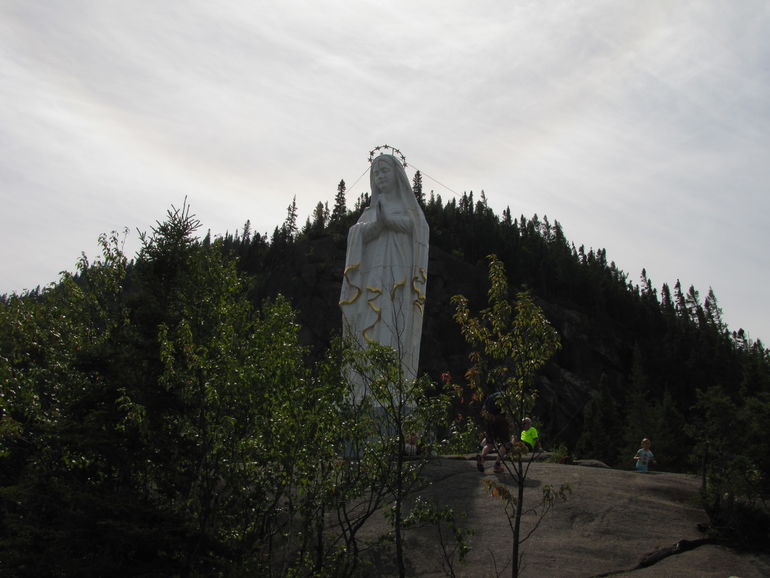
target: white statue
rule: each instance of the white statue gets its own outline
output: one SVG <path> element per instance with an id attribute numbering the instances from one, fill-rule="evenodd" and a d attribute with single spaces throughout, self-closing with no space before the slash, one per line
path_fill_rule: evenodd
<path id="1" fill-rule="evenodd" d="M 414 195 L 402 163 L 391 154 L 382 154 L 373 159 L 370 173 L 371 193 L 370 204 L 348 232 L 346 263 L 340 299 L 345 335 L 362 348 L 373 342 L 392 347 L 399 354 L 404 380 L 414 379 L 417 375 L 428 264 L 429 229 L 423 213 Z"/>

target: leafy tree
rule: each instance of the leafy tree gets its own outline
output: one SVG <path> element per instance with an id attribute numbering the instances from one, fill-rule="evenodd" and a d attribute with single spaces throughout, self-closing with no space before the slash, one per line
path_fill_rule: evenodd
<path id="1" fill-rule="evenodd" d="M 84 256 L 79 263 L 80 279 L 65 273 L 59 285 L 44 290 L 40 299 L 14 298 L 3 316 L 1 333 L 11 338 L 1 344 L 12 396 L 6 413 L 19 425 L 19 436 L 7 446 L 1 471 L 10 473 L 3 476 L 0 491 L 3 515 L 0 530 L 0 557 L 9 571 L 18 575 L 49 575 L 54 567 L 64 575 L 109 573 L 109 565 L 132 559 L 136 569 L 143 565 L 154 532 L 163 532 L 163 523 L 156 517 L 153 529 L 140 536 L 133 534 L 138 520 L 148 515 L 141 501 L 128 506 L 123 490 L 125 477 L 119 467 L 131 458 L 131 443 L 115 433 L 121 418 L 100 360 L 115 353 L 109 345 L 127 322 L 119 298 L 125 278 L 126 261 L 118 247 L 117 235 L 100 237 L 104 257 L 92 264 Z M 113 521 L 97 527 L 95 519 L 109 511 Z M 159 539 L 154 547 L 162 547 L 168 540 Z M 4 467 L 13 463 L 13 474 Z"/>
<path id="2" fill-rule="evenodd" d="M 703 504 L 710 518 L 713 532 L 722 538 L 745 547 L 765 548 L 770 522 L 766 508 L 768 460 L 766 426 L 770 411 L 770 400 L 766 394 L 737 402 L 721 387 L 715 386 L 698 392 L 693 423 L 686 428 L 696 441 L 692 458 L 700 462 L 703 481 L 701 491 Z"/>
<path id="3" fill-rule="evenodd" d="M 739 417 L 746 425 L 745 449 L 750 461 L 754 466 L 750 474 L 753 484 L 749 496 L 758 501 L 762 497 L 770 495 L 770 448 L 770 443 L 766 430 L 766 424 L 770 423 L 770 393 L 764 392 L 747 398 Z"/>
<path id="4" fill-rule="evenodd" d="M 392 328 L 396 333 L 397 346 L 393 348 L 373 343 L 364 347 L 350 346 L 346 372 L 357 385 L 355 399 L 369 426 L 368 433 L 352 446 L 353 453 L 368 462 L 370 471 L 375 474 L 374 485 L 378 490 L 369 495 L 387 499 L 392 503 L 387 515 L 393 528 L 393 539 L 395 546 L 395 558 L 399 575 L 405 577 L 404 521 L 407 517 L 407 498 L 417 489 L 425 485 L 420 474 L 438 441 L 434 435 L 436 427 L 445 417 L 448 401 L 447 396 L 433 392 L 427 378 L 409 379 L 405 376 L 401 360 L 401 332 L 405 330 L 394 319 Z"/>
<path id="5" fill-rule="evenodd" d="M 520 423 L 533 407 L 536 396 L 535 378 L 542 367 L 560 347 L 560 338 L 527 291 L 518 292 L 515 304 L 509 302 L 507 281 L 504 265 L 493 255 L 489 255 L 489 272 L 490 288 L 488 294 L 489 306 L 481 311 L 477 317 L 470 313 L 467 298 L 459 294 L 451 298 L 455 308 L 455 318 L 464 337 L 473 350 L 469 357 L 472 365 L 468 373 L 475 387 L 488 393 L 495 391 L 503 392 L 501 409 L 513 417 L 517 440 L 520 433 Z M 487 483 L 490 493 L 503 499 L 513 537 L 511 555 L 512 576 L 518 576 L 521 564 L 520 544 L 530 537 L 534 528 L 524 536 L 521 527 L 521 517 L 524 510 L 524 488 L 534 454 L 524 460 L 522 447 L 518 444 L 511 452 L 511 459 L 503 462 L 515 485 L 515 494 L 510 492 L 505 486 L 494 482 Z M 557 491 L 547 485 L 543 492 L 540 513 L 542 518 L 558 498 L 565 499 L 568 488 L 562 487 Z"/>
<path id="6" fill-rule="evenodd" d="M 271 237 L 253 233 L 248 221 L 240 232 L 198 242 L 189 213 L 157 224 L 133 263 L 122 256 L 120 235 L 103 236 L 102 255 L 92 262 L 83 257 L 75 273 L 50 286 L 0 298 L 0 555 L 5 567 L 30 563 L 28 575 L 62 559 L 53 552 L 72 552 L 61 572 L 108 574 L 119 564 L 137 574 L 147 568 L 169 574 L 242 570 L 348 575 L 357 570 L 358 528 L 367 515 L 348 507 L 371 496 L 392 503 L 392 493 L 378 482 L 377 445 L 370 445 L 371 468 L 360 460 L 326 459 L 343 453 L 352 430 L 364 441 L 374 437 L 367 406 L 347 401 L 348 385 L 332 370 L 342 353 L 323 353 L 338 320 L 317 312 L 318 289 L 333 287 L 345 232 L 357 213 L 348 211 L 340 224 L 303 237 L 280 225 Z M 627 434 L 634 452 L 641 436 L 649 435 L 662 466 L 685 469 L 685 454 L 705 455 L 702 432 L 718 432 L 720 396 L 724 395 L 740 426 L 741 444 L 732 444 L 733 458 L 708 458 L 709 487 L 720 488 L 720 476 L 736 475 L 732 503 L 724 497 L 709 511 L 733 512 L 767 497 L 768 465 L 764 428 L 770 380 L 770 353 L 743 330 L 728 330 L 712 290 L 700 304 L 696 290 L 662 284 L 659 304 L 646 270 L 638 287 L 600 250 L 569 244 L 556 221 L 538 217 L 513 219 L 509 209 L 500 220 L 481 198 L 443 199 L 432 191 L 425 206 L 434 258 L 447 258 L 449 283 L 469 283 L 460 290 L 475 304 L 477 264 L 494 247 L 511 276 L 511 286 L 529 286 L 566 340 L 557 366 L 589 380 L 606 372 L 609 398 L 599 389 L 585 407 L 584 432 L 560 430 L 556 442 L 578 440 L 585 452 L 601 434 L 594 431 L 616 399 L 626 408 L 646 407 L 646 415 L 629 415 L 617 443 Z M 251 437 L 262 459 L 241 475 L 261 498 L 238 492 L 234 504 L 262 503 L 251 526 L 241 517 L 205 510 L 202 499 L 230 495 L 230 485 L 220 490 L 189 482 L 195 470 L 229 472 L 217 448 L 241 434 L 227 433 L 218 417 L 236 407 L 229 400 L 242 380 L 250 380 L 257 419 Z M 438 343 L 422 361 L 425 372 L 460 371 L 462 340 L 445 332 L 448 298 L 428 300 L 425 337 Z M 306 437 L 291 438 L 314 452 L 297 454 L 268 444 L 285 430 L 267 430 L 273 416 L 297 427 Z M 311 254 L 319 284 L 311 287 L 292 272 Z M 298 336 L 300 319 L 304 344 L 311 338 L 317 367 L 308 364 Z M 559 395 L 535 400 L 533 412 L 567 401 Z M 703 423 L 698 436 L 681 433 L 672 423 Z M 237 548 L 221 537 L 229 532 L 242 540 Z M 261 327 L 285 338 L 280 348 Z M 239 348 L 228 341 L 228 332 L 243 336 Z M 247 368 L 235 378 L 228 373 L 235 364 Z M 486 387 L 489 373 L 471 377 Z M 359 212 L 369 199 L 361 194 L 355 206 Z M 174 491 L 192 501 L 186 510 Z M 587 347 L 602 350 L 599 356 L 585 355 Z M 233 452 L 249 455 L 233 440 Z M 329 527 L 324 518 L 346 520 Z M 476 410 L 462 407 L 462 420 Z M 300 308 L 298 318 L 286 300 Z M 720 395 L 700 397 L 713 388 Z M 323 400 L 313 408 L 305 400 Z"/>
<path id="7" fill-rule="evenodd" d="M 737 433 L 735 428 L 739 427 L 738 416 L 738 409 L 728 395 L 719 387 L 713 387 L 698 392 L 698 401 L 696 405 L 696 421 L 688 428 L 696 441 L 695 454 L 701 460 L 703 476 L 702 492 L 707 511 L 714 519 L 722 515 L 723 499 L 734 499 L 735 485 L 732 480 L 732 471 L 737 454 L 732 447 L 736 440 L 731 436 L 723 435 L 725 424 L 730 424 L 733 433 Z"/>
<path id="8" fill-rule="evenodd" d="M 323 504 L 331 503 L 334 456 L 340 451 L 339 419 L 315 407 L 334 408 L 339 391 L 309 376 L 293 311 L 284 299 L 264 302 L 259 312 L 253 310 L 233 260 L 223 257 L 220 240 L 205 246 L 194 241 L 198 223 L 186 207 L 173 211 L 146 236 L 129 279 L 124 256 L 104 239 L 104 259 L 92 264 L 82 259 L 79 277 L 69 276 L 41 301 L 14 299 L 2 309 L 2 371 L 16 395 L 3 401 L 3 466 L 14 464 L 13 474 L 2 474 L 0 548 L 6 568 L 19 575 L 47 575 L 56 567 L 64 575 L 133 575 L 151 572 L 186 575 L 287 573 L 300 568 L 321 568 L 325 563 L 326 547 L 312 538 L 322 536 Z"/>
<path id="9" fill-rule="evenodd" d="M 435 529 L 442 555 L 442 565 L 447 575 L 453 577 L 457 576 L 455 569 L 457 562 L 462 562 L 465 556 L 470 550 L 469 538 L 474 532 L 457 525 L 456 516 L 453 508 L 439 506 L 418 496 L 413 507 L 404 522 L 404 527 L 423 527 L 431 524 Z"/>

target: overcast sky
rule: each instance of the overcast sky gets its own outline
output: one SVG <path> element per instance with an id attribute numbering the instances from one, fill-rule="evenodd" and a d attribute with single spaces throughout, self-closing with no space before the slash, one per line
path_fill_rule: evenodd
<path id="1" fill-rule="evenodd" d="M 98 256 L 98 234 L 129 227 L 126 250 L 131 257 L 138 247 L 137 229 L 147 231 L 187 197 L 194 213 L 215 236 L 240 229 L 248 218 L 254 231 L 268 234 L 285 219 L 287 207 L 296 194 L 302 224 L 319 201 L 332 203 L 340 178 L 348 183 L 348 202 L 368 189 L 368 151 L 381 144 L 395 145 L 424 176 L 424 187 L 447 199 L 464 191 L 485 192 L 492 209 L 559 220 L 570 242 L 600 249 L 636 282 L 644 267 L 656 288 L 680 279 L 685 291 L 692 283 L 704 298 L 712 286 L 731 329 L 744 328 L 752 338 L 770 342 L 770 194 L 770 2 L 764 0 L 640 1 L 635 0 L 527 1 L 352 1 L 0 0 L 0 293 L 29 289 L 58 280 L 59 270 L 73 270 L 81 253 Z"/>

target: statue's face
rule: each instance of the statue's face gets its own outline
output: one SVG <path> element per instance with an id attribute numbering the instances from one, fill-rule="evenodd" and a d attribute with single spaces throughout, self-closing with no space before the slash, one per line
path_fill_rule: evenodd
<path id="1" fill-rule="evenodd" d="M 392 166 L 386 161 L 375 162 L 372 168 L 375 183 L 380 191 L 386 195 L 395 189 L 396 180 L 396 176 Z"/>

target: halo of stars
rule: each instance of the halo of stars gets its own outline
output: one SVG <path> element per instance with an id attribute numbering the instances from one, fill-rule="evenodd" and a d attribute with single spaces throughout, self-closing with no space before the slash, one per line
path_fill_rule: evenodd
<path id="1" fill-rule="evenodd" d="M 377 146 L 369 152 L 369 157 L 368 159 L 369 163 L 372 163 L 376 153 L 379 151 L 384 151 L 379 154 L 386 154 L 387 149 L 390 149 L 391 155 L 400 157 L 402 163 L 405 168 L 408 166 L 405 157 L 400 150 L 392 146 L 386 144 L 384 145 Z"/>

